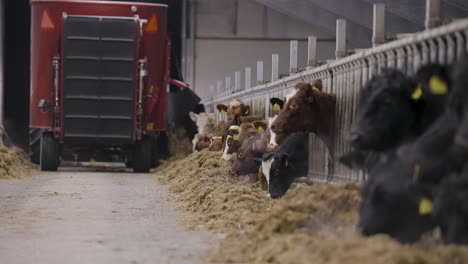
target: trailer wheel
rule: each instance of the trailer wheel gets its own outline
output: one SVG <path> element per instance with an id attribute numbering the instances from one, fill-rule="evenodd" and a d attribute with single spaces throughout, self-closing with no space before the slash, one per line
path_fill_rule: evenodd
<path id="1" fill-rule="evenodd" d="M 29 155 L 31 162 L 35 164 L 39 164 L 40 162 L 40 148 L 41 134 L 41 130 L 39 129 L 31 128 L 29 131 Z"/>
<path id="2" fill-rule="evenodd" d="M 152 156 L 151 137 L 147 136 L 143 136 L 142 140 L 137 142 L 136 142 L 134 150 L 133 159 L 133 168 L 134 172 L 141 173 L 145 173 L 149 172 L 150 169 L 152 164 Z"/>
<path id="3" fill-rule="evenodd" d="M 40 142 L 40 166 L 41 170 L 46 171 L 56 171 L 58 167 L 59 163 L 59 145 L 57 141 L 51 133 L 46 132 L 42 134 Z"/>

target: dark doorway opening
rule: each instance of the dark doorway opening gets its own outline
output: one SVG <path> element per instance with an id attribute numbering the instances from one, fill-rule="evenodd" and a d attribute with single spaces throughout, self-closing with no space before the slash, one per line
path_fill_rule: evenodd
<path id="1" fill-rule="evenodd" d="M 30 6 L 28 0 L 16 0 L 14 1 L 4 1 L 5 26 L 4 53 L 4 107 L 5 127 L 14 144 L 26 150 L 28 145 L 29 110 L 30 78 Z"/>

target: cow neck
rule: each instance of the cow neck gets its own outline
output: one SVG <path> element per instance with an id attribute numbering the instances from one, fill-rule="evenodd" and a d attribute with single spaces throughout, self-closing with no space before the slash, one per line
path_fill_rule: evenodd
<path id="1" fill-rule="evenodd" d="M 318 115 L 320 120 L 314 125 L 314 123 L 310 124 L 309 131 L 315 133 L 324 143 L 328 149 L 330 155 L 332 160 L 334 157 L 335 133 L 335 114 L 336 96 L 333 94 L 321 93 L 318 101 L 317 107 Z M 330 115 L 326 116 L 327 113 L 330 113 Z M 324 125 L 317 125 L 316 124 L 326 124 Z M 314 104 L 309 107 L 314 107 Z"/>

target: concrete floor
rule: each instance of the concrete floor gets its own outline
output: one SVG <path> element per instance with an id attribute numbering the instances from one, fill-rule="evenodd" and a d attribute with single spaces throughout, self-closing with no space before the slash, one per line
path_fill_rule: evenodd
<path id="1" fill-rule="evenodd" d="M 56 173 L 40 173 L 34 177 L 18 180 L 0 182 L 0 263 L 29 263 L 46 264 L 125 263 L 137 264 L 146 263 L 201 263 L 200 260 L 185 257 L 209 249 L 209 240 L 213 238 L 212 234 L 204 232 L 186 231 L 179 221 L 188 215 L 176 210 L 177 204 L 169 200 L 165 187 L 159 185 L 147 174 L 135 174 L 126 172 L 92 172 L 66 168 Z"/>

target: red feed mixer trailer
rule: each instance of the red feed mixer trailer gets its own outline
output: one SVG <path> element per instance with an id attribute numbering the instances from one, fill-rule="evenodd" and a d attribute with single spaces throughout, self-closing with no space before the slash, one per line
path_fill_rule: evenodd
<path id="1" fill-rule="evenodd" d="M 167 5 L 127 2 L 59 0 L 32 0 L 31 39 L 30 157 L 32 161 L 40 165 L 42 170 L 56 170 L 61 160 L 67 156 L 84 161 L 93 158 L 99 161 L 123 161 L 136 172 L 147 172 L 154 164 L 158 135 L 166 130 L 167 86 L 172 83 L 183 89 L 188 88 L 184 83 L 170 79 L 170 53 L 171 45 L 166 33 Z"/>

